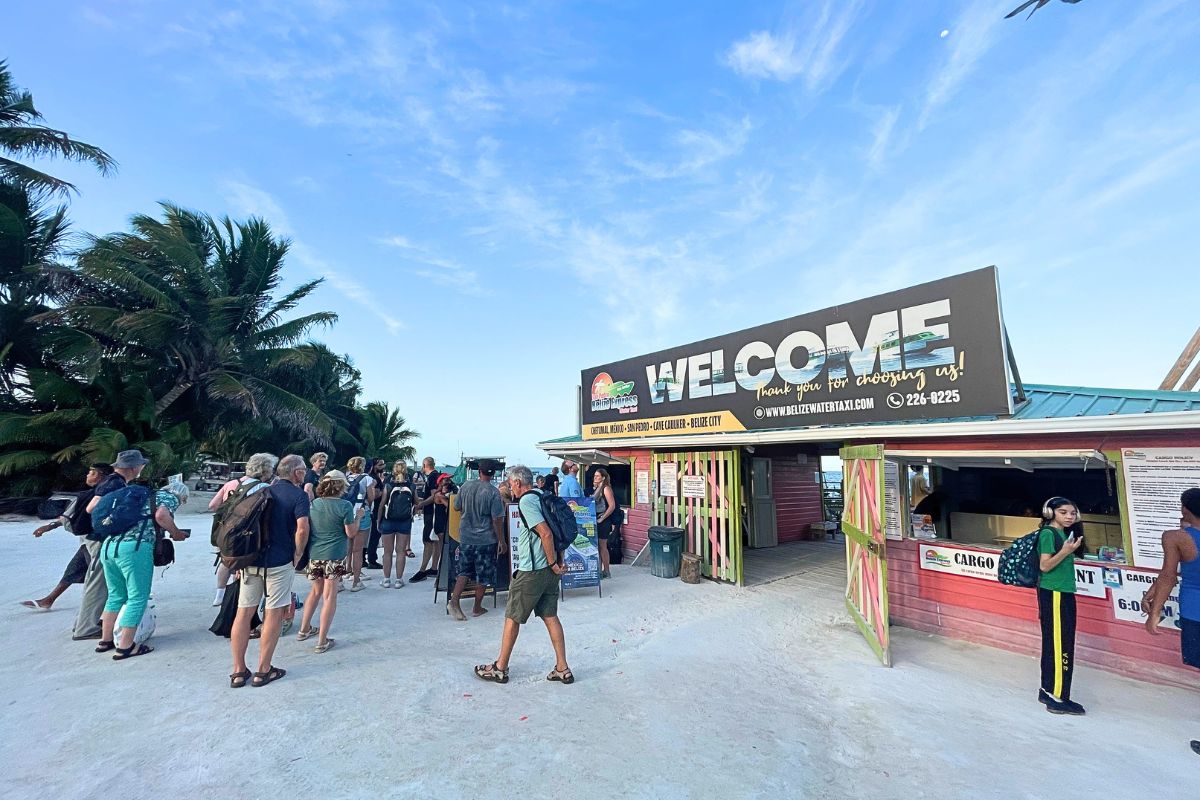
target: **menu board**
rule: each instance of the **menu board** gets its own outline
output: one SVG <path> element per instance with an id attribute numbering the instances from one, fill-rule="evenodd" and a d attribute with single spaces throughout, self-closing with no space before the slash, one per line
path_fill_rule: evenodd
<path id="1" fill-rule="evenodd" d="M 885 538 L 893 540 L 899 540 L 903 538 L 900 510 L 900 465 L 893 461 L 885 460 L 884 465 L 884 518 Z"/>
<path id="2" fill-rule="evenodd" d="M 1125 508 L 1127 512 L 1132 543 L 1134 566 L 1161 569 L 1163 559 L 1161 536 L 1164 531 L 1176 529 L 1180 526 L 1180 495 L 1186 489 L 1200 486 L 1200 449 L 1187 448 L 1122 449 L 1122 465 L 1125 484 Z"/>

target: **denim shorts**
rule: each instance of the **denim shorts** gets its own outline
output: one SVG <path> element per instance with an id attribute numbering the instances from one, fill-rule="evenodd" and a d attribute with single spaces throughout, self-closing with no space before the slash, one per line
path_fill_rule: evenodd
<path id="1" fill-rule="evenodd" d="M 1200 620 L 1193 620 L 1181 617 L 1180 621 L 1181 639 L 1181 652 L 1183 664 L 1200 669 Z"/>

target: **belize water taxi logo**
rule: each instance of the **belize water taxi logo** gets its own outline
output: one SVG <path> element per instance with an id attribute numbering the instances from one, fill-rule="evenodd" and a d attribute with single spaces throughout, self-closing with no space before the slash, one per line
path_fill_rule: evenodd
<path id="1" fill-rule="evenodd" d="M 932 565 L 945 567 L 952 566 L 952 560 L 944 555 L 933 549 L 928 549 L 925 554 L 925 562 Z"/>
<path id="2" fill-rule="evenodd" d="M 594 378 L 591 389 L 591 410 L 595 412 L 616 409 L 623 414 L 636 413 L 638 409 L 638 396 L 632 392 L 636 384 L 632 381 L 614 381 L 608 372 L 601 372 Z"/>

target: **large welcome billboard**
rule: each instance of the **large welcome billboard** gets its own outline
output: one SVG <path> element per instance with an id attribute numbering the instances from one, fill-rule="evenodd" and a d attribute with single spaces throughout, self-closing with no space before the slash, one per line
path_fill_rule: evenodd
<path id="1" fill-rule="evenodd" d="M 587 369 L 581 372 L 583 439 L 599 439 L 752 430 L 1010 414 L 1012 410 L 996 268 L 990 267 L 634 358 Z"/>

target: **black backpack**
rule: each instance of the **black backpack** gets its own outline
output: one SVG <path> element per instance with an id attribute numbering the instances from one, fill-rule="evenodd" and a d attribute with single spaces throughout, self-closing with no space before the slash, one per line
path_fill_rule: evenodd
<path id="1" fill-rule="evenodd" d="M 94 489 L 88 489 L 78 494 L 75 499 L 71 501 L 63 513 L 66 520 L 65 527 L 67 531 L 75 535 L 89 537 L 93 532 L 91 517 L 87 507 L 94 495 Z"/>
<path id="2" fill-rule="evenodd" d="M 579 533 L 579 527 L 573 511 L 565 499 L 548 492 L 538 492 L 541 512 L 552 532 L 555 550 L 561 562 L 561 556 L 568 546 L 574 542 Z M 525 518 L 523 512 L 520 512 L 523 524 L 532 531 Z"/>
<path id="3" fill-rule="evenodd" d="M 413 492 L 409 484 L 401 483 L 393 486 L 390 491 L 384 508 L 383 517 L 386 521 L 402 523 L 411 522 L 413 518 Z"/>

